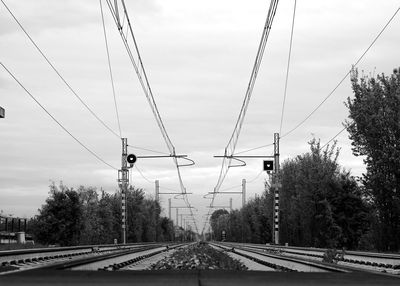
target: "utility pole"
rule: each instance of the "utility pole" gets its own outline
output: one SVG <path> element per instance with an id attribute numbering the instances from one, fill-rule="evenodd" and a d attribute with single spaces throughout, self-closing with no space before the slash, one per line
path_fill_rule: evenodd
<path id="1" fill-rule="evenodd" d="M 129 171 L 127 163 L 127 138 L 121 138 L 122 140 L 122 151 L 121 164 L 121 168 L 118 173 L 118 180 L 121 192 L 121 206 L 122 228 L 122 243 L 126 245 L 126 225 L 127 227 L 126 220 L 127 213 L 126 204 L 126 196 L 128 188 L 129 180 Z"/>
<path id="2" fill-rule="evenodd" d="M 274 209 L 273 236 L 273 240 L 275 244 L 279 244 L 279 191 L 281 187 L 279 172 L 280 169 L 279 164 L 279 133 L 274 133 L 274 168 L 273 181 L 274 189 L 273 187 L 274 193 Z"/>
<path id="3" fill-rule="evenodd" d="M 233 200 L 234 199 L 230 198 L 230 203 L 229 208 L 230 206 L 230 211 L 231 213 L 233 209 L 232 204 Z"/>
<path id="4" fill-rule="evenodd" d="M 159 201 L 159 180 L 156 180 L 155 183 L 155 199 L 158 203 Z"/>
<path id="5" fill-rule="evenodd" d="M 169 198 L 168 201 L 168 210 L 169 220 L 171 220 L 171 198 Z"/>
<path id="6" fill-rule="evenodd" d="M 178 210 L 180 209 L 176 208 L 176 226 L 179 227 L 179 214 Z"/>
<path id="7" fill-rule="evenodd" d="M 5 118 L 5 112 L 4 108 L 0 107 L 0 118 Z"/>
<path id="8" fill-rule="evenodd" d="M 244 208 L 246 201 L 246 179 L 242 179 L 242 208 Z"/>

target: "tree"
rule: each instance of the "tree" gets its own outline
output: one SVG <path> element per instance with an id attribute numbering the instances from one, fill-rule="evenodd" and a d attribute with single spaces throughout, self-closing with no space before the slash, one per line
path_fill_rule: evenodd
<path id="1" fill-rule="evenodd" d="M 174 237 L 174 230 L 173 221 L 165 217 L 162 217 L 159 222 L 161 230 L 161 232 L 159 236 L 159 241 L 173 241 Z"/>
<path id="2" fill-rule="evenodd" d="M 79 243 L 81 233 L 83 226 L 82 216 L 83 210 L 77 192 L 62 185 L 61 183 L 58 189 L 53 182 L 50 186 L 50 195 L 46 202 L 39 211 L 39 215 L 36 217 L 34 229 L 34 237 L 40 242 L 44 244 L 58 244 L 62 246 L 75 245 Z"/>
<path id="3" fill-rule="evenodd" d="M 332 248 L 336 247 L 357 248 L 362 236 L 367 231 L 368 219 L 368 210 L 362 198 L 360 188 L 355 180 L 349 173 L 341 169 L 337 162 L 339 152 L 334 145 L 322 150 L 319 141 L 314 139 L 310 143 L 310 152 L 300 155 L 293 159 L 288 159 L 283 163 L 281 172 L 282 180 L 282 188 L 280 192 L 280 233 L 281 241 L 300 246 L 328 247 Z"/>
<path id="4" fill-rule="evenodd" d="M 366 174 L 363 174 L 363 183 L 367 191 L 366 195 L 370 199 L 376 223 L 373 227 L 376 247 L 382 250 L 400 250 L 400 130 L 400 73 L 396 68 L 391 76 L 379 75 L 375 78 L 359 78 L 357 71 L 353 72 L 351 81 L 354 94 L 354 98 L 348 98 L 346 106 L 349 110 L 349 120 L 346 124 L 352 143 L 353 154 L 357 156 L 365 156 L 364 162 L 367 168 Z"/>
<path id="5" fill-rule="evenodd" d="M 127 240 L 131 242 L 142 242 L 143 240 L 144 231 L 143 229 L 144 223 L 143 225 L 144 216 L 142 212 L 142 206 L 144 199 L 144 191 L 141 189 L 136 189 L 132 186 L 130 186 L 126 195 L 127 200 L 127 204 L 126 206 L 128 215 L 127 216 Z"/>
<path id="6" fill-rule="evenodd" d="M 54 183 L 50 187 L 50 195 L 36 217 L 31 220 L 29 225 L 36 241 L 45 244 L 74 245 L 85 244 L 110 244 L 116 239 L 121 242 L 122 235 L 121 228 L 122 224 L 121 205 L 121 197 L 119 191 L 111 195 L 102 190 L 100 200 L 96 188 L 80 186 L 77 190 L 61 185 L 57 188 Z M 165 218 L 160 218 L 161 209 L 159 204 L 152 199 L 144 197 L 143 189 L 136 189 L 131 186 L 127 193 L 127 208 L 128 214 L 127 227 L 127 238 L 128 242 L 153 241 L 172 241 L 174 237 L 174 231 L 172 221 Z"/>
<path id="7" fill-rule="evenodd" d="M 97 193 L 96 188 L 90 187 L 85 188 L 84 186 L 80 186 L 77 191 L 80 201 L 82 208 L 82 220 L 83 228 L 80 235 L 80 244 L 91 244 L 95 243 L 98 244 L 103 242 L 103 238 L 100 234 L 101 228 L 101 219 L 98 215 L 99 209 L 99 202 Z"/>
<path id="8" fill-rule="evenodd" d="M 223 209 L 219 209 L 215 211 L 214 211 L 211 216 L 210 218 L 210 222 L 212 230 L 215 236 L 216 237 L 214 239 L 218 240 L 222 240 L 222 230 L 226 230 L 228 227 L 227 220 L 221 217 L 225 216 L 229 216 L 229 212 L 227 210 Z"/>
<path id="9" fill-rule="evenodd" d="M 99 234 L 101 243 L 106 244 L 114 243 L 114 239 L 117 239 L 117 241 L 121 241 L 121 214 L 119 200 L 117 194 L 111 195 L 102 190 L 101 197 L 98 204 L 97 212 L 97 216 L 99 219 Z"/>

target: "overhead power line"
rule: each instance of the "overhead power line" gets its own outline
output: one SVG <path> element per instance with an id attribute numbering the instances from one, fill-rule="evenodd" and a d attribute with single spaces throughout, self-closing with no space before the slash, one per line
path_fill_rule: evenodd
<path id="1" fill-rule="evenodd" d="M 53 70 L 67 87 L 81 103 L 101 124 L 113 134 L 117 137 L 120 138 L 120 136 L 114 131 L 101 119 L 99 117 L 85 102 L 75 91 L 71 86 L 61 74 L 55 66 L 44 53 L 29 34 L 6 4 L 3 0 L 0 0 L 6 9 L 16 22 L 30 41 L 45 60 L 50 66 Z"/>
<path id="2" fill-rule="evenodd" d="M 56 122 L 62 129 L 80 145 L 87 151 L 96 158 L 103 163 L 113 169 L 118 170 L 118 169 L 108 163 L 93 151 L 90 149 L 85 145 L 78 139 L 65 127 L 40 103 L 25 87 L 4 64 L 0 62 L 1 65 L 20 87 L 34 100 L 36 104 L 40 106 L 40 108 L 50 116 L 52 120 Z"/>
<path id="3" fill-rule="evenodd" d="M 257 180 L 264 171 L 263 170 L 261 171 L 253 178 L 247 181 L 246 183 L 249 184 L 253 183 L 256 179 Z M 222 192 L 234 189 L 241 187 L 242 187 L 242 184 L 237 184 L 239 185 L 236 185 L 226 188 L 220 190 L 220 192 Z"/>
<path id="4" fill-rule="evenodd" d="M 177 172 L 181 192 L 184 196 L 184 199 L 188 207 L 191 207 L 186 195 L 186 188 L 185 188 L 180 170 L 180 166 L 176 154 L 175 148 L 169 137 L 161 117 L 156 103 L 153 94 L 142 59 L 127 10 L 124 0 L 120 0 L 122 7 L 118 7 L 118 1 L 106 0 L 111 13 L 131 62 L 153 114 L 165 142 L 175 165 Z M 121 24 L 121 21 L 120 8 L 122 8 L 123 20 Z M 130 38 L 134 49 L 132 50 L 129 43 Z M 124 32 L 124 23 L 126 26 L 126 32 Z M 198 232 L 197 225 L 195 222 L 196 231 Z M 193 215 L 191 208 L 189 208 L 192 215 Z"/>
<path id="5" fill-rule="evenodd" d="M 273 146 L 274 144 L 275 143 L 270 143 L 272 144 L 269 144 L 253 148 L 238 152 L 237 152 L 233 155 L 237 155 L 245 153 L 256 150 L 261 149 L 267 147 Z"/>
<path id="6" fill-rule="evenodd" d="M 346 125 L 345 127 L 334 136 L 320 148 L 322 149 L 327 146 L 327 145 L 338 137 L 341 133 L 347 129 Z"/>
<path id="7" fill-rule="evenodd" d="M 278 2 L 278 0 L 271 0 L 266 21 L 263 30 L 255 61 L 253 67 L 248 85 L 242 106 L 237 120 L 235 126 L 234 130 L 226 147 L 225 148 L 225 155 L 231 155 L 234 153 L 245 117 L 252 93 L 257 77 L 264 53 L 266 45 L 276 11 Z M 229 168 L 230 163 L 231 159 L 224 158 L 219 178 L 215 188 L 217 192 L 223 182 Z"/>
<path id="8" fill-rule="evenodd" d="M 395 17 L 399 11 L 400 7 L 399 7 L 390 18 L 371 43 L 357 60 L 352 66 L 352 68 L 348 71 L 334 88 L 309 114 L 293 128 L 281 136 L 281 138 L 283 138 L 287 136 L 293 132 L 297 129 L 307 121 L 334 93 L 350 74 L 353 68 L 356 67 L 359 63 L 364 57 L 375 43 L 381 35 L 386 29 Z"/>
<path id="9" fill-rule="evenodd" d="M 281 118 L 280 123 L 279 134 L 281 134 L 283 122 L 285 105 L 286 101 L 287 91 L 288 82 L 290 65 L 291 55 L 293 38 L 294 26 L 295 22 L 296 8 L 297 4 L 297 0 L 295 0 L 294 3 L 293 14 L 291 30 L 290 41 L 289 48 L 287 65 L 285 83 L 284 92 L 284 96 L 282 105 Z"/>
<path id="10" fill-rule="evenodd" d="M 123 14 L 125 15 L 127 27 L 129 34 L 125 35 L 123 28 L 120 21 L 120 16 L 118 7 L 117 2 L 119 1 L 114 1 L 114 5 L 110 0 L 106 0 L 123 42 L 135 71 L 137 75 L 147 100 L 161 132 L 164 139 L 171 154 L 175 155 L 175 149 L 168 135 L 164 124 L 162 120 L 156 103 L 154 99 L 153 93 L 144 67 L 142 59 L 131 24 L 129 16 L 126 7 L 125 2 L 122 0 L 121 1 L 123 8 Z M 128 41 L 128 35 L 131 36 L 134 47 L 134 52 L 130 47 Z"/>
<path id="11" fill-rule="evenodd" d="M 145 177 L 141 170 L 136 166 L 138 165 L 135 165 L 135 167 L 138 172 L 143 179 L 150 183 L 154 183 L 155 182 L 150 180 L 146 177 Z"/>
<path id="12" fill-rule="evenodd" d="M 146 148 L 136 146 L 128 145 L 128 148 L 131 148 L 141 150 L 147 151 L 159 154 L 170 155 L 167 153 L 158 151 Z"/>
<path id="13" fill-rule="evenodd" d="M 108 64 L 110 77 L 113 95 L 114 101 L 115 109 L 117 120 L 119 131 L 119 136 L 122 137 L 121 127 L 118 109 L 116 98 L 115 88 L 114 83 L 112 70 L 111 65 L 110 55 L 107 37 L 106 29 L 105 25 L 103 9 L 102 4 L 102 0 L 99 0 L 101 13 L 102 23 L 104 36 L 106 49 L 107 55 Z"/>
<path id="14" fill-rule="evenodd" d="M 221 168 L 216 186 L 214 188 L 213 195 L 208 213 L 208 217 L 209 217 L 214 203 L 215 197 L 227 175 L 232 159 L 232 155 L 234 154 L 244 120 L 254 87 L 262 60 L 264 53 L 266 45 L 279 0 L 271 0 L 265 24 L 263 30 L 257 53 L 245 95 L 239 115 L 234 128 L 233 132 L 225 149 L 224 156 Z M 203 226 L 202 232 L 204 232 L 208 221 L 206 220 Z M 228 155 L 231 158 L 227 158 Z"/>

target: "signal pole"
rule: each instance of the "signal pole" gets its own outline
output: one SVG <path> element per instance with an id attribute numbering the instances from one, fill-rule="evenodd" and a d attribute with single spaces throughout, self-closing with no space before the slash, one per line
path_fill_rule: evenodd
<path id="1" fill-rule="evenodd" d="M 155 183 L 155 199 L 158 203 L 159 201 L 159 180 L 156 180 Z"/>
<path id="2" fill-rule="evenodd" d="M 118 180 L 121 192 L 121 210 L 122 232 L 122 243 L 126 245 L 126 225 L 127 227 L 126 220 L 127 213 L 126 204 L 126 196 L 128 188 L 129 180 L 129 171 L 127 163 L 127 138 L 121 138 L 122 140 L 122 151 L 121 164 L 121 168 L 118 172 Z"/>
<path id="3" fill-rule="evenodd" d="M 168 210 L 169 218 L 171 221 L 171 198 L 169 198 L 168 201 Z"/>
<path id="4" fill-rule="evenodd" d="M 179 227 L 179 210 L 180 209 L 176 208 L 176 226 Z"/>
<path id="5" fill-rule="evenodd" d="M 242 208 L 244 208 L 246 201 L 246 179 L 242 179 Z"/>
<path id="6" fill-rule="evenodd" d="M 273 240 L 275 244 L 279 244 L 279 191 L 281 187 L 279 172 L 280 169 L 279 164 L 279 133 L 274 133 L 274 172 L 273 179 L 274 189 L 273 187 L 274 193 L 274 214 L 273 219 L 274 217 L 273 228 Z"/>

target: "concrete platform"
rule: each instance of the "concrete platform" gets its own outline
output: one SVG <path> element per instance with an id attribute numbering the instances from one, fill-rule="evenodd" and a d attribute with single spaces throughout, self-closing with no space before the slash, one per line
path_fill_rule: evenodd
<path id="1" fill-rule="evenodd" d="M 114 272 L 92 271 L 72 271 L 50 270 L 38 270 L 34 271 L 28 271 L 15 274 L 0 276 L 0 285 L 108 285 L 139 285 L 152 286 L 183 285 L 187 286 L 196 285 L 208 286 L 225 285 L 230 286 L 243 285 L 247 286 L 258 285 L 337 285 L 360 285 L 364 286 L 375 285 L 400 285 L 400 277 L 372 274 L 368 274 L 359 272 L 355 273 L 293 273 L 273 272 L 251 271 L 223 271 L 215 270 L 173 271 L 164 270 L 158 271 L 120 271 Z"/>

